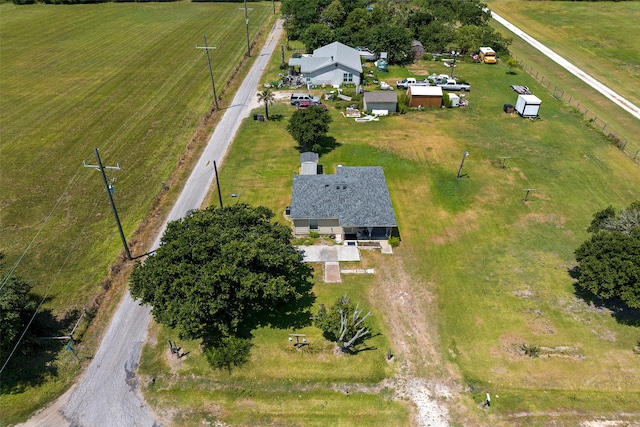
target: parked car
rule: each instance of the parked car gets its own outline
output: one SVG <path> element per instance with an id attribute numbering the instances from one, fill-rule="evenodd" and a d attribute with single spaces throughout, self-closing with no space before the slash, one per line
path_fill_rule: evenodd
<path id="1" fill-rule="evenodd" d="M 309 102 L 320 103 L 320 98 L 316 96 L 313 96 L 307 93 L 293 93 L 290 98 L 290 101 L 291 105 L 296 105 L 296 106 L 301 102 L 305 101 Z"/>
<path id="2" fill-rule="evenodd" d="M 310 107 L 314 107 L 316 106 L 321 107 L 325 110 L 327 110 L 327 106 L 326 105 L 319 102 L 309 101 L 301 101 L 297 103 L 297 108 L 298 110 L 302 109 L 306 109 Z"/>
<path id="3" fill-rule="evenodd" d="M 406 78 L 405 80 L 395 82 L 398 89 L 407 89 L 411 86 L 430 86 L 430 84 L 428 80 L 417 80 L 414 78 Z"/>

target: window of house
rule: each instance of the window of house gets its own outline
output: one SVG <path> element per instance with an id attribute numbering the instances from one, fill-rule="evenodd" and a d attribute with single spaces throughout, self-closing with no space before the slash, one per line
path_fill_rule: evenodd
<path id="1" fill-rule="evenodd" d="M 309 229 L 312 230 L 318 230 L 318 220 L 316 219 L 310 219 L 309 222 Z"/>
<path id="2" fill-rule="evenodd" d="M 343 82 L 353 82 L 353 74 L 351 73 L 343 73 Z"/>

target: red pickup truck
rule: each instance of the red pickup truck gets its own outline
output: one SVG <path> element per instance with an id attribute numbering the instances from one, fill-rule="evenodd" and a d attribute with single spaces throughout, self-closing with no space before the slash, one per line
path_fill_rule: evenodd
<path id="1" fill-rule="evenodd" d="M 298 102 L 297 107 L 298 110 L 302 109 L 306 109 L 310 107 L 318 106 L 323 108 L 327 111 L 327 106 L 324 104 L 318 102 L 308 101 L 302 101 Z"/>

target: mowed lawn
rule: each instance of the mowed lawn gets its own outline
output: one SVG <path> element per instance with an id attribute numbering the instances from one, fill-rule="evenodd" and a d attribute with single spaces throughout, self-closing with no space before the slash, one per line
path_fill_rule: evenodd
<path id="1" fill-rule="evenodd" d="M 640 79 L 640 44 L 633 35 L 640 31 L 640 21 L 632 17 L 640 15 L 640 3 L 632 1 L 628 2 L 561 2 L 496 0 L 487 3 L 491 9 L 563 57 L 637 106 L 640 106 L 640 88 L 637 83 Z M 506 36 L 515 39 L 510 49 L 514 55 L 545 77 L 545 81 L 551 80 L 559 88 L 558 92 L 565 91 L 574 99 L 573 106 L 579 101 L 583 112 L 587 107 L 591 113 L 590 117 L 598 116 L 600 122 L 608 123 L 608 130 L 628 142 L 627 151 L 633 156 L 640 147 L 636 138 L 640 131 L 640 121 L 620 108 L 559 66 L 546 58 L 542 54 L 499 24 L 494 21 L 494 26 Z"/>
<path id="2" fill-rule="evenodd" d="M 133 247 L 133 232 L 147 216 L 154 201 L 161 195 L 163 181 L 170 188 L 164 192 L 169 200 L 176 197 L 181 185 L 169 179 L 212 104 L 211 86 L 205 53 L 195 47 L 203 44 L 203 33 L 217 49 L 211 52 L 212 66 L 222 107 L 230 100 L 231 88 L 226 87 L 246 53 L 244 12 L 235 4 L 175 2 L 171 3 L 112 3 L 70 6 L 36 5 L 17 6 L 6 3 L 0 5 L 0 250 L 4 255 L 3 272 L 22 259 L 14 273 L 24 278 L 40 296 L 48 295 L 43 308 L 72 324 L 59 334 L 68 334 L 83 307 L 94 308 L 93 298 L 104 291 L 101 283 L 123 249 L 99 171 L 83 167 L 83 161 L 95 166 L 94 148 L 99 148 L 104 166 L 122 166 L 122 170 L 106 172 L 115 187 L 114 197 L 125 234 Z M 42 403 L 60 393 L 80 368 L 69 352 L 63 352 L 49 364 L 58 375 L 35 387 L 13 390 L 15 394 L 0 396 L 0 423 L 11 423 L 34 412 Z M 271 2 L 251 3 L 249 31 L 252 41 L 272 15 Z M 90 356 L 90 348 L 80 347 L 81 357 Z M 2 385 L 7 387 L 9 371 L 4 371 Z M 97 338 L 85 336 L 85 341 L 95 342 Z M 192 143 L 191 152 L 201 149 Z M 3 354 L 0 364 L 4 364 L 7 355 Z"/>
<path id="3" fill-rule="evenodd" d="M 401 261 L 413 291 L 408 297 L 422 303 L 439 340 L 433 344 L 441 356 L 440 365 L 420 365 L 415 372 L 428 378 L 443 378 L 444 366 L 452 363 L 468 407 L 452 414 L 454 424 L 473 425 L 481 421 L 490 425 L 575 425 L 578 421 L 598 417 L 640 417 L 640 358 L 632 351 L 640 336 L 636 312 L 614 313 L 605 307 L 592 304 L 578 295 L 568 271 L 574 266 L 573 250 L 584 240 L 593 213 L 610 205 L 620 209 L 640 198 L 640 167 L 583 122 L 580 116 L 547 93 L 530 77 L 521 72 L 516 77 L 542 98 L 541 119 L 536 121 L 502 113 L 503 103 L 516 103 L 507 67 L 462 63 L 455 73 L 472 83 L 469 108 L 435 109 L 396 116 L 365 124 L 346 119 L 329 103 L 334 121 L 329 132 L 337 146 L 319 159 L 327 173 L 333 173 L 337 165 L 383 165 L 403 240 L 391 258 L 365 258 L 366 265 L 388 273 Z M 287 331 L 257 330 L 251 365 L 228 376 L 230 383 L 222 382 L 221 374 L 182 364 L 182 373 L 167 365 L 164 342 L 145 350 L 144 374 L 163 372 L 163 389 L 148 387 L 146 396 L 160 409 L 172 404 L 198 417 L 251 424 L 242 414 L 247 410 L 267 424 L 294 425 L 289 411 L 296 411 L 312 420 L 318 406 L 318 390 L 331 391 L 328 381 L 369 384 L 383 372 L 367 361 L 368 354 L 354 356 L 350 362 L 361 378 L 336 368 L 314 374 L 318 356 L 303 356 L 285 372 L 280 373 Z M 220 171 L 224 203 L 245 202 L 269 206 L 281 220 L 284 207 L 290 203 L 291 177 L 297 171 L 299 153 L 284 127 L 294 108 L 282 101 L 269 109 L 279 119 L 264 123 L 247 120 Z M 318 303 L 330 303 L 327 287 L 336 295 L 344 289 L 361 296 L 379 318 L 394 320 L 385 303 L 375 299 L 382 286 L 381 277 L 395 281 L 393 274 L 377 274 L 371 278 L 347 279 L 343 285 L 317 284 Z M 196 384 L 204 391 L 196 404 L 180 398 L 185 384 Z M 416 346 L 396 351 L 397 360 L 418 359 L 427 349 Z M 441 64 L 428 61 L 415 69 L 421 72 L 447 72 Z M 522 346 L 540 346 L 545 350 L 539 358 L 526 357 Z M 392 347 L 400 341 L 388 324 L 380 330 Z M 289 393 L 292 388 L 301 390 L 296 402 L 283 403 L 282 389 Z M 493 397 L 490 411 L 479 409 L 488 391 Z M 460 180 L 455 178 L 465 149 L 468 153 Z M 247 378 L 256 371 L 251 393 L 241 379 Z M 379 404 L 380 393 L 369 389 L 371 405 Z M 349 399 L 337 393 L 335 406 L 339 408 Z M 340 425 L 361 425 L 345 416 Z M 308 329 L 316 344 L 318 330 Z M 524 202 L 525 189 L 535 189 Z M 507 157 L 504 169 L 500 167 L 500 157 Z M 379 365 L 385 353 L 378 349 Z M 392 70 L 403 75 L 408 70 Z M 199 379 L 188 379 L 196 372 Z"/>
<path id="4" fill-rule="evenodd" d="M 94 148 L 99 148 L 103 163 L 110 166 L 122 165 L 121 171 L 108 171 L 109 178 L 116 178 L 114 196 L 125 233 L 129 237 L 144 217 L 151 203 L 159 194 L 182 154 L 212 102 L 211 85 L 204 52 L 194 47 L 203 43 L 202 35 L 207 33 L 209 44 L 219 46 L 212 54 L 212 63 L 220 94 L 246 51 L 244 14 L 230 5 L 175 2 L 171 3 L 119 4 L 112 3 L 74 7 L 1 5 L 2 71 L 0 77 L 2 142 L 0 148 L 2 203 L 2 247 L 8 266 L 13 263 L 33 239 L 37 237 L 16 272 L 42 291 L 52 285 L 53 274 L 64 265 L 56 284 L 49 289 L 52 300 L 48 305 L 60 310 L 83 305 L 122 247 L 99 172 L 84 168 L 82 162 L 95 165 Z M 269 14 L 268 4 L 257 3 L 252 11 L 254 36 Z"/>

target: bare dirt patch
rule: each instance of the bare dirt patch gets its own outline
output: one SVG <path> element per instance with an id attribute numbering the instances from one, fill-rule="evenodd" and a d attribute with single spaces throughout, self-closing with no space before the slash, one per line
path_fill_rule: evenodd
<path id="1" fill-rule="evenodd" d="M 369 297 L 376 306 L 385 308 L 380 311 L 388 328 L 388 332 L 392 347 L 394 362 L 399 364 L 397 374 L 386 383 L 394 390 L 394 398 L 400 400 L 410 400 L 415 405 L 412 411 L 412 425 L 421 426 L 447 426 L 449 422 L 449 414 L 454 411 L 458 414 L 463 410 L 460 401 L 460 386 L 457 381 L 458 375 L 442 358 L 438 348 L 437 320 L 435 300 L 431 290 L 432 285 L 418 282 L 405 271 L 402 257 L 395 255 L 391 257 L 380 254 L 372 254 L 377 264 L 376 285 L 372 287 Z M 479 423 L 466 419 L 465 424 L 470 425 Z M 463 414 L 462 418 L 467 418 L 469 414 Z"/>
<path id="2" fill-rule="evenodd" d="M 564 217 L 556 214 L 545 214 L 531 213 L 524 216 L 520 221 L 520 225 L 539 224 L 543 224 L 547 223 L 555 225 L 559 227 L 564 226 L 566 221 Z"/>

